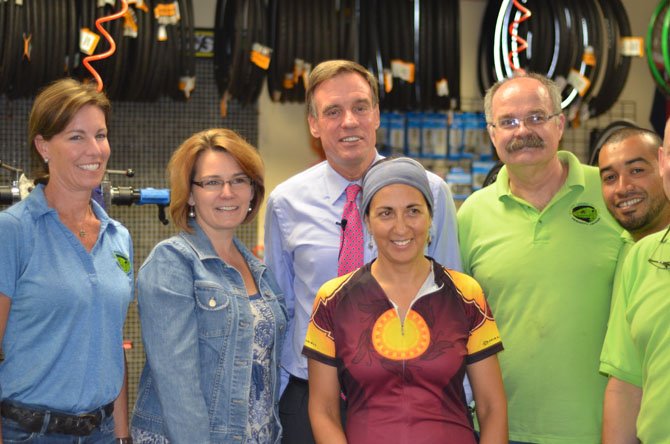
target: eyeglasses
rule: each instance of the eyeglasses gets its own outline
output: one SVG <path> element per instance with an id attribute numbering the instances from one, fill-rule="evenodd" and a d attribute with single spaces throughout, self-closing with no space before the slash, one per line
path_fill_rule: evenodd
<path id="1" fill-rule="evenodd" d="M 670 225 L 665 232 L 660 242 L 653 252 L 648 260 L 650 264 L 660 269 L 670 270 L 670 261 L 666 261 L 658 259 L 653 259 L 657 254 L 661 248 L 661 245 L 665 244 L 667 239 L 670 232 Z"/>
<path id="2" fill-rule="evenodd" d="M 513 130 L 519 128 L 522 122 L 523 122 L 526 127 L 538 127 L 545 124 L 552 118 L 560 115 L 561 112 L 549 115 L 542 113 L 537 113 L 531 114 L 522 118 L 512 117 L 504 117 L 499 119 L 494 123 L 488 123 L 491 127 L 504 129 L 505 130 Z"/>
<path id="3" fill-rule="evenodd" d="M 248 189 L 253 183 L 252 179 L 245 175 L 240 175 L 228 180 L 216 179 L 206 179 L 202 181 L 192 181 L 191 183 L 200 187 L 207 191 L 215 192 L 221 192 L 225 186 L 225 184 L 228 184 L 232 190 L 236 192 Z"/>

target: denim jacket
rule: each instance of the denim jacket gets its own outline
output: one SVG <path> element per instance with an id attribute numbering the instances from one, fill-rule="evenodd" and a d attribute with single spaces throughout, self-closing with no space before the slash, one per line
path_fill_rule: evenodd
<path id="1" fill-rule="evenodd" d="M 158 243 L 138 272 L 138 299 L 143 341 L 147 358 L 141 377 L 131 426 L 168 437 L 173 444 L 244 443 L 247 427 L 252 366 L 253 320 L 249 299 L 240 273 L 219 258 L 209 240 L 197 223 L 193 222 L 194 234 L 182 233 Z M 235 238 L 235 244 L 246 260 L 260 292 L 272 309 L 276 325 L 272 355 L 271 381 L 274 395 L 274 420 L 276 424 L 276 443 L 280 442 L 281 428 L 278 416 L 279 376 L 279 356 L 286 327 L 286 314 L 283 295 L 269 269 L 250 253 L 239 240 Z"/>

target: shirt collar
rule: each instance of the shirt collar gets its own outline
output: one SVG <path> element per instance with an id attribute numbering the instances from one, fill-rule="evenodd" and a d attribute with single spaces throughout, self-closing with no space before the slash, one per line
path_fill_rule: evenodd
<path id="1" fill-rule="evenodd" d="M 578 187 L 582 189 L 585 187 L 585 180 L 583 168 L 580 167 L 581 163 L 577 157 L 571 152 L 561 150 L 557 152 L 558 159 L 564 164 L 568 165 L 568 175 L 565 182 L 557 193 L 557 195 L 566 189 Z M 505 196 L 512 197 L 512 193 L 510 188 L 508 171 L 506 166 L 503 166 L 499 172 L 495 184 L 498 197 L 500 200 Z"/>
<path id="2" fill-rule="evenodd" d="M 30 193 L 27 204 L 30 212 L 35 220 L 49 213 L 57 214 L 56 210 L 48 206 L 44 192 L 45 184 L 38 184 Z M 95 200 L 91 199 L 90 202 L 93 212 L 101 224 L 100 232 L 103 232 L 112 220 L 111 220 L 106 212 Z"/>
<path id="3" fill-rule="evenodd" d="M 214 248 L 211 242 L 203 230 L 195 219 L 191 219 L 188 223 L 189 227 L 194 231 L 190 233 L 183 231 L 179 234 L 194 250 L 200 260 L 211 259 L 218 259 L 219 257 Z"/>
<path id="4" fill-rule="evenodd" d="M 200 260 L 214 259 L 221 260 L 214 248 L 210 240 L 196 220 L 192 219 L 189 221 L 189 225 L 193 230 L 193 234 L 183 231 L 179 234 L 194 250 Z M 258 268 L 263 268 L 265 267 L 246 247 L 240 240 L 235 237 L 233 241 L 235 245 L 241 253 L 253 273 Z"/>
<path id="5" fill-rule="evenodd" d="M 331 204 L 335 204 L 345 192 L 348 185 L 353 183 L 360 185 L 362 184 L 362 177 L 354 181 L 350 181 L 337 173 L 327 161 L 325 161 L 325 169 L 324 180 L 327 193 L 327 198 Z M 375 158 L 372 163 L 374 163 L 383 158 L 377 151 Z M 358 198 L 360 201 L 360 192 Z"/>

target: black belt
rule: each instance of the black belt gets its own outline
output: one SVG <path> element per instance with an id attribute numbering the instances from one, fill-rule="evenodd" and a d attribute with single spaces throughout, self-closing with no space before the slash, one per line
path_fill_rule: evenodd
<path id="1" fill-rule="evenodd" d="M 38 433 L 42 431 L 44 426 L 45 421 L 48 421 L 45 433 L 54 433 L 81 436 L 85 436 L 89 435 L 97 428 L 101 425 L 103 418 L 111 416 L 114 406 L 112 402 L 105 406 L 91 412 L 79 415 L 72 415 L 16 404 L 6 400 L 0 404 L 0 412 L 2 416 L 18 423 L 21 428 L 33 433 Z"/>
<path id="2" fill-rule="evenodd" d="M 293 375 L 289 375 L 289 381 L 290 383 L 294 383 L 300 385 L 308 385 L 308 381 L 305 379 L 303 379 Z"/>

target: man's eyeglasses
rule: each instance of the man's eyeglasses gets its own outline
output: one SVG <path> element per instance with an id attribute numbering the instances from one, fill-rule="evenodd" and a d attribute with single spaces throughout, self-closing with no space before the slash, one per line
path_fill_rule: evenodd
<path id="1" fill-rule="evenodd" d="M 670 270 L 670 260 L 660 260 L 660 253 L 658 257 L 657 255 L 661 249 L 661 246 L 665 244 L 667 239 L 670 232 L 670 225 L 665 232 L 660 242 L 653 252 L 648 260 L 650 264 L 660 269 Z"/>
<path id="2" fill-rule="evenodd" d="M 561 114 L 561 112 L 549 115 L 542 113 L 537 113 L 531 114 L 522 118 L 512 117 L 504 117 L 499 119 L 495 122 L 488 124 L 492 127 L 508 130 L 513 130 L 519 128 L 522 122 L 523 122 L 526 127 L 538 127 L 545 124 L 552 118 Z"/>
<path id="3" fill-rule="evenodd" d="M 241 175 L 228 180 L 218 179 L 206 179 L 202 181 L 192 181 L 191 183 L 200 187 L 207 191 L 217 192 L 221 192 L 227 183 L 233 191 L 242 191 L 248 189 L 253 183 L 252 179 L 245 175 Z"/>

